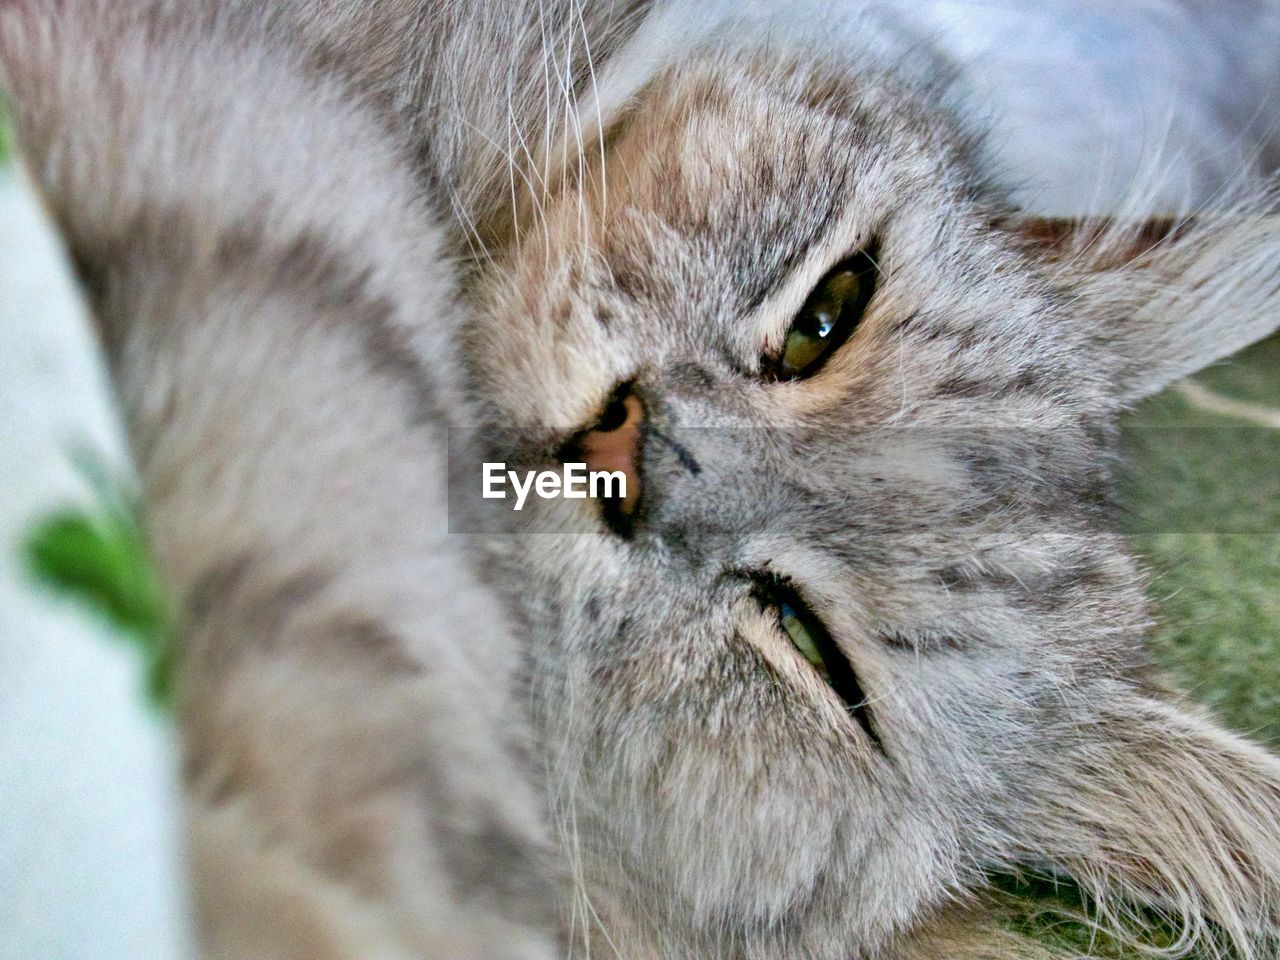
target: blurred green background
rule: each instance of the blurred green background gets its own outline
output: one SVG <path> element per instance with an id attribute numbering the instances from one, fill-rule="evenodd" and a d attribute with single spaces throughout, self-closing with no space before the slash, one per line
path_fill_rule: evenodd
<path id="1" fill-rule="evenodd" d="M 1152 594 L 1165 620 L 1155 639 L 1155 652 L 1179 686 L 1210 706 L 1227 724 L 1275 747 L 1280 739 L 1280 337 L 1273 337 L 1147 402 L 1128 418 L 1126 437 L 1129 461 L 1124 489 L 1134 532 L 1130 540 L 1153 568 Z"/>

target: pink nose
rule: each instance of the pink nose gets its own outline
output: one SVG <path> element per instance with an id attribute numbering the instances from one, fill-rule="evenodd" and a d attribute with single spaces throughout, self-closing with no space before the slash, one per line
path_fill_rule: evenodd
<path id="1" fill-rule="evenodd" d="M 579 442 L 579 449 L 589 471 L 621 472 L 625 477 L 625 496 L 614 503 L 624 517 L 632 516 L 641 497 L 641 480 L 639 458 L 645 413 L 642 402 L 633 394 L 627 394 L 623 397 L 612 401 L 598 424 L 582 436 Z"/>

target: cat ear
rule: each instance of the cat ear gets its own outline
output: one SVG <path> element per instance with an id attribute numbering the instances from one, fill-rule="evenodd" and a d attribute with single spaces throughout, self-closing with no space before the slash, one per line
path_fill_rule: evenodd
<path id="1" fill-rule="evenodd" d="M 1115 919 L 1123 908 L 1114 898 L 1117 887 L 1129 899 L 1184 919 L 1188 947 L 1194 940 L 1210 948 L 1233 947 L 1244 958 L 1276 957 L 1280 938 L 1280 761 L 1255 745 L 1202 718 L 1149 698 L 1135 696 L 1120 710 L 1070 726 L 1064 765 L 1053 787 L 1037 799 L 1031 827 L 1040 850 L 1076 877 L 1097 901 L 1103 919 Z"/>
<path id="2" fill-rule="evenodd" d="M 1100 359 L 1121 402 L 1133 402 L 1280 329 L 1280 215 L 1231 211 L 1181 219 L 1163 218 L 1137 222 L 1099 218 L 1086 220 L 1022 220 L 1018 231 L 1032 254 L 1044 262 L 1073 298 L 1092 328 L 1092 339 L 1100 346 Z"/>

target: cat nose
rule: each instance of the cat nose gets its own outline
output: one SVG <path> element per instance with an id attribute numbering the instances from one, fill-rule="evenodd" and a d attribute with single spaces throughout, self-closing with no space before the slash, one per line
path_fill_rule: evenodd
<path id="1" fill-rule="evenodd" d="M 633 518 L 642 494 L 640 457 L 646 414 L 644 405 L 638 396 L 627 387 L 612 397 L 599 421 L 576 440 L 576 451 L 590 472 L 621 473 L 625 479 L 624 496 L 609 499 L 604 505 L 606 519 L 622 519 L 625 524 Z"/>

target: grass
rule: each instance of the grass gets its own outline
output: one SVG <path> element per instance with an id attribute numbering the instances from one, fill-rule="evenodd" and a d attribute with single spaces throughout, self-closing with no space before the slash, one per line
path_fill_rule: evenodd
<path id="1" fill-rule="evenodd" d="M 1164 621 L 1154 639 L 1155 654 L 1174 680 L 1231 726 L 1273 745 L 1280 744 L 1280 431 L 1204 412 L 1173 390 L 1150 401 L 1131 416 L 1127 436 L 1131 465 L 1126 484 L 1127 498 L 1140 531 L 1130 539 L 1154 571 L 1152 592 Z M 1252 347 L 1227 363 L 1199 375 L 1195 380 L 1220 395 L 1280 411 L 1280 336 Z M 1192 429 L 1167 429 L 1177 422 Z"/>
<path id="2" fill-rule="evenodd" d="M 1280 430 L 1262 428 L 1236 418 L 1208 415 L 1174 391 L 1148 402 L 1130 418 L 1129 444 L 1132 464 L 1125 490 L 1144 531 L 1131 539 L 1156 574 L 1151 587 L 1164 621 L 1153 642 L 1157 658 L 1181 687 L 1211 707 L 1224 723 L 1272 745 L 1280 744 Z M 1197 382 L 1224 396 L 1280 412 L 1280 337 L 1275 337 L 1196 377 Z M 1195 429 L 1164 429 L 1179 422 Z"/>
<path id="3" fill-rule="evenodd" d="M 1032 938 L 1062 956 L 1095 958 L 1106 960 L 1150 960 L 1149 956 L 1124 945 L 1101 926 L 1089 923 L 1085 918 L 1091 914 L 1090 906 L 1079 886 L 1064 878 L 1049 878 L 1025 876 L 996 878 L 995 885 L 1011 913 L 1008 926 L 1016 932 Z M 1132 921 L 1141 925 L 1141 942 L 1149 949 L 1168 948 L 1177 942 L 1178 932 L 1174 925 L 1150 911 L 1134 909 Z"/>

